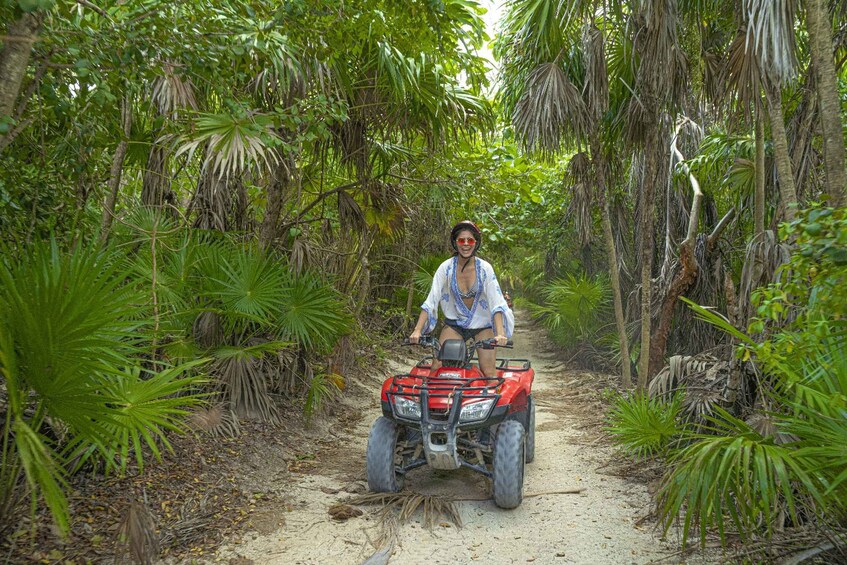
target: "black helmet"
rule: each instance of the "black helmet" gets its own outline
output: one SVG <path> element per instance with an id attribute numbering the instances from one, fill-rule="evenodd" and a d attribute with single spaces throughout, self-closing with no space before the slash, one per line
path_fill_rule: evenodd
<path id="1" fill-rule="evenodd" d="M 458 223 L 452 228 L 450 241 L 452 248 L 455 252 L 458 252 L 456 241 L 458 234 L 463 230 L 468 230 L 472 232 L 476 241 L 474 249 L 474 253 L 477 252 L 481 244 L 481 231 L 476 225 L 476 224 L 469 220 L 463 220 Z"/>

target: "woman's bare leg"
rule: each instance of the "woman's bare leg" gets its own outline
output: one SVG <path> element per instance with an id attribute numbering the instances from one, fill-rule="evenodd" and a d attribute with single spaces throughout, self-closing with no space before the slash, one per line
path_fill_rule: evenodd
<path id="1" fill-rule="evenodd" d="M 496 349 L 477 349 L 477 353 L 479 360 L 480 371 L 487 377 L 497 377 L 496 364 Z M 494 333 L 492 329 L 486 329 L 479 332 L 475 337 L 475 341 L 490 339 L 494 337 Z"/>

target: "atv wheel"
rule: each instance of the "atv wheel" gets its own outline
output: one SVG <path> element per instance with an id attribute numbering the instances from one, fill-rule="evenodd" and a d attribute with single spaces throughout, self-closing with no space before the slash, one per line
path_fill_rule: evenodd
<path id="1" fill-rule="evenodd" d="M 526 432 L 525 462 L 529 463 L 533 462 L 535 454 L 535 404 L 530 395 L 528 404 L 527 417 L 528 422 Z"/>
<path id="2" fill-rule="evenodd" d="M 517 420 L 508 420 L 499 425 L 495 440 L 493 464 L 493 490 L 494 500 L 497 506 L 507 509 L 515 508 L 522 503 L 525 459 L 525 434 L 523 425 Z"/>
<path id="3" fill-rule="evenodd" d="M 400 430 L 395 422 L 385 417 L 379 417 L 374 423 L 369 434 L 366 457 L 367 461 L 367 478 L 370 491 L 375 492 L 399 492 L 403 485 L 403 475 L 396 472 L 395 457 L 398 438 Z"/>

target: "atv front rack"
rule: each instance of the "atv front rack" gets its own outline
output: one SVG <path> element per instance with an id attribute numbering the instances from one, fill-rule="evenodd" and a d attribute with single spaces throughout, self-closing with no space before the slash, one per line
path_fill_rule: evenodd
<path id="1" fill-rule="evenodd" d="M 481 376 L 468 378 L 458 377 L 441 377 L 437 376 L 427 377 L 407 373 L 393 376 L 390 387 L 385 393 L 390 397 L 397 396 L 416 397 L 422 400 L 422 394 L 430 398 L 454 398 L 452 405 L 461 404 L 462 399 L 483 399 L 494 398 L 499 401 L 499 394 L 495 392 L 506 380 L 501 377 L 485 377 Z M 400 381 L 411 379 L 423 381 L 420 385 L 414 384 L 410 386 Z M 485 383 L 470 387 L 470 383 Z"/>
<path id="2" fill-rule="evenodd" d="M 496 369 L 513 372 L 524 372 L 531 369 L 531 362 L 529 359 L 517 358 L 502 358 L 497 360 Z M 416 364 L 416 368 L 425 369 L 431 369 L 433 360 L 433 356 L 427 356 Z M 470 362 L 477 361 L 478 363 L 478 360 L 475 356 Z"/>

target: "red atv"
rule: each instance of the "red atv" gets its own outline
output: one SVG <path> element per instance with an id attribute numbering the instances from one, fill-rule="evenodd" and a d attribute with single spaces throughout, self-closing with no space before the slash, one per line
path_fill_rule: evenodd
<path id="1" fill-rule="evenodd" d="M 485 377 L 472 361 L 477 348 L 490 349 L 496 346 L 496 339 L 485 340 L 467 345 L 463 340 L 446 340 L 442 347 L 434 337 L 422 337 L 420 345 L 431 346 L 435 357 L 441 361 L 441 368 L 431 376 L 432 357 L 426 357 L 409 372 L 387 379 L 382 386 L 381 401 L 383 415 L 374 422 L 369 435 L 367 450 L 367 473 L 369 489 L 374 492 L 397 492 L 402 488 L 405 475 L 408 471 L 427 464 L 436 469 L 470 468 L 492 479 L 494 501 L 500 508 L 514 508 L 520 505 L 523 495 L 524 465 L 534 460 L 535 438 L 535 408 L 531 394 L 534 372 L 528 359 L 498 359 L 496 377 Z"/>

